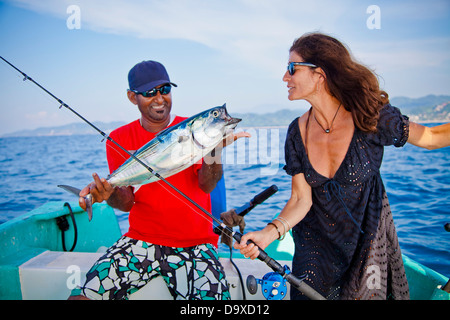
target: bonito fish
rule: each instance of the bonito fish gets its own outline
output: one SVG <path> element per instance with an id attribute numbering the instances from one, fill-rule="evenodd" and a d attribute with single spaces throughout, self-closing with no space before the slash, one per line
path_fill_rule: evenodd
<path id="1" fill-rule="evenodd" d="M 218 106 L 202 112 L 160 132 L 151 140 L 135 152 L 134 156 L 125 161 L 121 166 L 109 175 L 106 179 L 113 187 L 118 186 L 131 186 L 138 187 L 142 185 L 154 182 L 160 180 L 133 157 L 137 158 L 154 170 L 154 172 L 165 178 L 169 177 L 187 168 L 197 162 L 210 152 L 232 133 L 237 124 L 241 119 L 231 117 L 228 113 L 225 104 L 222 106 Z M 92 218 L 92 197 L 90 194 L 86 196 L 86 209 L 90 221 Z M 74 194 L 78 195 L 81 190 L 67 185 L 60 185 L 58 186 Z"/>

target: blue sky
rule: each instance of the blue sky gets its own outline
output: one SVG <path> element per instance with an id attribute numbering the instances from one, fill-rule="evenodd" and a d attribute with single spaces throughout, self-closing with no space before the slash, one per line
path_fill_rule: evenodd
<path id="1" fill-rule="evenodd" d="M 187 116 L 217 105 L 227 104 L 229 112 L 268 112 L 285 108 L 304 109 L 308 104 L 298 101 L 288 102 L 286 85 L 281 80 L 285 71 L 289 48 L 295 38 L 306 32 L 319 31 L 333 35 L 349 46 L 355 58 L 373 69 L 381 76 L 381 86 L 392 96 L 420 97 L 430 94 L 450 94 L 450 0 L 410 1 L 320 0 L 316 1 L 270 0 L 168 0 L 164 1 L 82 0 L 9 0 L 0 2 L 0 54 L 89 119 L 107 122 L 116 120 L 131 121 L 139 117 L 138 110 L 126 99 L 127 73 L 135 63 L 149 59 L 157 60 L 166 65 L 172 81 L 179 85 L 173 91 L 173 109 L 176 114 Z M 0 66 L 1 109 L 0 134 L 26 129 L 48 126 L 56 126 L 80 121 L 66 109 L 58 110 L 58 103 L 30 83 L 24 82 L 18 73 L 1 61 Z M 66 8 L 76 4 L 80 10 L 80 29 L 68 29 L 66 22 L 71 17 Z M 369 29 L 366 24 L 371 15 L 366 9 L 375 4 L 380 10 L 380 29 Z"/>

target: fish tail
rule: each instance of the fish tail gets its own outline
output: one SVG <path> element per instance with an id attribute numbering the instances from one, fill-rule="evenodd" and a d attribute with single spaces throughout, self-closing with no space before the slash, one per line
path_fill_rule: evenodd
<path id="1" fill-rule="evenodd" d="M 86 213 L 87 211 L 89 221 L 91 221 L 93 216 L 92 202 L 92 198 L 91 194 L 89 194 L 85 197 L 86 207 Z"/>
<path id="2" fill-rule="evenodd" d="M 86 211 L 88 214 L 89 221 L 91 221 L 93 216 L 93 212 L 92 205 L 93 205 L 92 196 L 93 195 L 89 194 L 85 197 L 84 197 L 86 205 Z M 71 186 L 65 185 L 59 185 L 57 186 L 72 194 L 78 197 L 79 197 L 79 194 L 81 191 L 82 190 Z"/>

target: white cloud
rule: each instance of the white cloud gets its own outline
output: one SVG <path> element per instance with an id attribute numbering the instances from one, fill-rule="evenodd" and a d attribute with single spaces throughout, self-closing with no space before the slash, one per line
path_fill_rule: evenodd
<path id="1" fill-rule="evenodd" d="M 449 61 L 450 55 L 447 53 L 450 48 L 450 41 L 446 38 L 432 36 L 426 39 L 408 39 L 393 41 L 365 42 L 357 44 L 353 48 L 357 50 L 359 60 L 374 66 L 382 66 L 385 68 L 397 68 L 404 69 L 408 68 L 437 67 L 441 66 Z"/>
<path id="2" fill-rule="evenodd" d="M 391 1 L 380 0 L 376 2 L 381 8 L 382 30 L 369 32 L 366 27 L 366 8 L 372 3 L 368 1 L 353 0 L 337 1 L 328 0 L 312 1 L 273 0 L 171 0 L 161 1 L 139 0 L 130 1 L 116 0 L 13 0 L 14 4 L 45 15 L 51 15 L 63 21 L 68 18 L 67 7 L 74 4 L 80 7 L 82 29 L 92 30 L 100 34 L 109 33 L 144 39 L 181 39 L 195 42 L 211 49 L 216 69 L 216 74 L 210 75 L 208 67 L 199 65 L 194 69 L 199 73 L 197 81 L 209 80 L 204 86 L 211 99 L 204 94 L 201 101 L 229 101 L 231 106 L 244 104 L 252 108 L 262 104 L 289 104 L 285 99 L 285 88 L 281 80 L 284 71 L 290 45 L 295 38 L 306 32 L 321 31 L 334 35 L 347 44 L 358 59 L 376 70 L 385 80 L 388 87 L 403 95 L 415 96 L 421 94 L 448 92 L 448 75 L 440 75 L 442 80 L 437 84 L 430 81 L 414 84 L 405 85 L 403 80 L 421 77 L 439 69 L 449 70 L 449 43 L 448 30 L 439 26 L 449 14 L 449 1 L 436 0 L 431 2 Z M 186 92 L 183 101 L 190 107 L 198 105 L 198 97 Z M 177 73 L 178 78 L 193 77 L 193 73 L 173 67 L 171 74 Z M 181 95 L 184 86 L 179 86 L 177 98 Z M 425 34 L 422 29 L 439 31 Z M 440 19 L 437 23 L 433 17 Z"/>
<path id="3" fill-rule="evenodd" d="M 33 121 L 35 120 L 40 121 L 47 118 L 48 114 L 46 111 L 41 111 L 33 114 L 29 113 L 27 113 L 24 115 L 26 119 L 33 120 Z"/>
<path id="4" fill-rule="evenodd" d="M 53 15 L 62 19 L 68 19 L 66 8 L 74 4 L 80 6 L 81 14 L 82 28 L 87 28 L 98 32 L 129 35 L 140 38 L 157 39 L 183 39 L 197 42 L 230 56 L 247 61 L 253 61 L 257 55 L 266 57 L 267 62 L 274 53 L 278 53 L 280 49 L 287 50 L 294 39 L 305 32 L 317 30 L 334 33 L 344 25 L 354 30 L 348 37 L 357 36 L 365 27 L 365 20 L 368 16 L 365 9 L 368 5 L 360 1 L 347 0 L 338 2 L 330 0 L 312 1 L 272 0 L 188 0 L 184 1 L 176 0 L 155 1 L 147 0 L 135 0 L 131 1 L 117 0 L 10 0 L 16 5 L 39 12 Z M 394 20 L 411 21 L 446 17 L 449 13 L 450 3 L 446 0 L 436 0 L 431 2 L 415 1 L 404 1 L 388 2 L 379 0 L 383 25 L 386 19 Z M 406 43 L 401 39 L 396 40 L 391 48 L 417 40 L 413 34 L 405 39 Z M 386 51 L 386 45 L 380 47 Z M 405 25 L 405 30 L 411 26 Z M 363 39 L 360 43 L 366 44 Z M 358 21 L 358 26 L 353 22 Z"/>
<path id="5" fill-rule="evenodd" d="M 15 4 L 28 9 L 43 13 L 50 14 L 62 19 L 68 18 L 66 11 L 68 6 L 75 4 L 80 7 L 81 17 L 81 28 L 87 28 L 98 32 L 131 35 L 139 38 L 162 39 L 183 39 L 197 42 L 213 49 L 229 58 L 258 66 L 264 64 L 267 71 L 279 77 L 280 69 L 280 55 L 287 59 L 287 50 L 294 39 L 305 32 L 310 31 L 313 25 L 316 29 L 325 28 L 332 29 L 335 22 L 345 10 L 345 6 L 333 6 L 334 2 L 329 0 L 319 2 L 303 1 L 298 2 L 285 0 L 271 1 L 241 0 L 220 1 L 202 0 L 181 1 L 177 0 L 156 1 L 138 0 L 132 1 L 112 0 L 80 1 L 68 0 L 14 0 Z"/>

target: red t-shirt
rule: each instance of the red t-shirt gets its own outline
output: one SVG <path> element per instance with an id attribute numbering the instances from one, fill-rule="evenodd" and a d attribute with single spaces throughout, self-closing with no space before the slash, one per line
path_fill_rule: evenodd
<path id="1" fill-rule="evenodd" d="M 205 243 L 211 243 L 217 247 L 218 237 L 213 231 L 212 220 L 185 199 L 174 190 L 161 181 L 157 181 L 142 186 L 135 191 L 135 203 L 129 213 L 129 229 L 125 236 L 155 244 L 173 247 L 189 247 Z M 210 195 L 202 191 L 198 185 L 198 171 L 201 166 L 201 161 L 180 172 L 166 179 L 169 182 L 210 213 L 211 207 Z M 140 124 L 138 119 L 111 132 L 110 137 L 112 138 L 127 150 L 133 152 L 152 139 L 157 134 L 146 131 Z M 106 147 L 107 160 L 111 173 L 130 157 L 113 143 L 107 140 Z M 187 118 L 176 116 L 169 126 L 177 124 Z"/>

